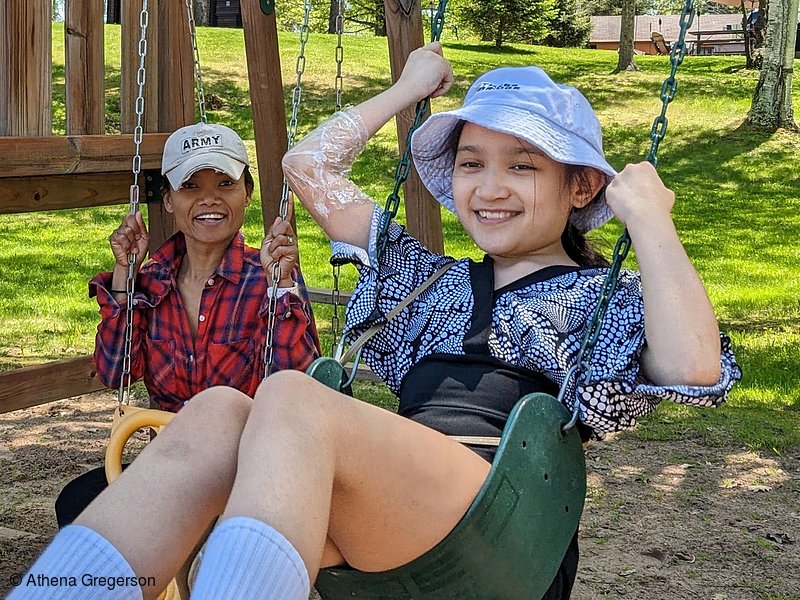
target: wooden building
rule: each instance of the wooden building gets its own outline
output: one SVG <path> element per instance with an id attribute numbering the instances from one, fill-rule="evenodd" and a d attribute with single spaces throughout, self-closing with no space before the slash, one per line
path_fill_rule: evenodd
<path id="1" fill-rule="evenodd" d="M 211 0 L 211 25 L 219 27 L 229 27 L 242 28 L 242 18 L 241 13 L 240 0 Z"/>
<path id="2" fill-rule="evenodd" d="M 198 25 L 206 25 L 204 16 L 208 16 L 207 24 L 211 26 L 241 28 L 242 24 L 241 4 L 240 0 L 192 0 L 195 7 L 195 19 Z M 106 0 L 106 23 L 115 24 L 121 24 L 121 0 Z M 200 3 L 205 10 L 197 10 Z"/>

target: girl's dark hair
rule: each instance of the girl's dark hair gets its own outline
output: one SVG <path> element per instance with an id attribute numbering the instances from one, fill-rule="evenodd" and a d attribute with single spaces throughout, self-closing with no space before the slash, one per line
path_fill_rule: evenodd
<path id="1" fill-rule="evenodd" d="M 562 244 L 568 256 L 580 266 L 584 267 L 591 266 L 597 266 L 606 267 L 610 264 L 606 257 L 596 250 L 581 231 L 568 221 L 567 225 L 561 237 Z M 576 165 L 565 164 L 565 185 L 574 186 L 580 190 L 590 189 L 591 183 L 588 176 L 591 167 Z M 593 197 L 592 202 L 597 200 Z"/>
<path id="2" fill-rule="evenodd" d="M 245 188 L 248 196 L 252 196 L 254 188 L 254 179 L 250 171 L 250 167 L 246 165 L 243 171 Z M 171 191 L 171 187 L 167 178 L 166 177 L 162 177 L 160 192 L 162 198 L 166 193 Z"/>

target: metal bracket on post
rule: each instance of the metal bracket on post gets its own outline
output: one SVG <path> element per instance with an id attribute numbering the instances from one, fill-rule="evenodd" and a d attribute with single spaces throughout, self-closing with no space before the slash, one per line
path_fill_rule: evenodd
<path id="1" fill-rule="evenodd" d="M 268 16 L 274 12 L 275 8 L 275 0 L 260 0 L 260 7 L 263 13 Z"/>
<path id="2" fill-rule="evenodd" d="M 163 178 L 159 169 L 143 170 L 144 180 L 144 199 L 147 204 L 161 203 L 162 201 L 161 190 Z"/>

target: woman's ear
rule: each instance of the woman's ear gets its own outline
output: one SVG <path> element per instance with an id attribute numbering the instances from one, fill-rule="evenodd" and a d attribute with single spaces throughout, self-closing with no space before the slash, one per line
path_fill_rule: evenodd
<path id="1" fill-rule="evenodd" d="M 174 213 L 174 208 L 171 197 L 171 192 L 168 190 L 162 193 L 162 200 L 165 210 L 169 213 Z"/>
<path id="2" fill-rule="evenodd" d="M 576 208 L 582 208 L 591 202 L 597 195 L 606 183 L 606 177 L 604 173 L 594 168 L 586 167 L 580 177 L 575 178 L 573 193 L 573 206 Z"/>

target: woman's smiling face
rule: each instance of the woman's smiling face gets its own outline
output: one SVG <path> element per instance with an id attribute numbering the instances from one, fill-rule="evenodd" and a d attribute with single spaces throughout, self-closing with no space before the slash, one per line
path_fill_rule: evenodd
<path id="1" fill-rule="evenodd" d="M 534 146 L 511 135 L 494 131 L 468 122 L 464 124 L 457 147 L 453 172 L 453 194 L 456 212 L 465 229 L 479 247 L 492 256 L 511 258 L 530 256 L 541 253 L 551 253 L 561 247 L 561 237 L 572 207 L 576 202 L 572 187 L 565 182 L 565 166 L 545 155 Z"/>
<path id="2" fill-rule="evenodd" d="M 177 228 L 183 232 L 186 237 L 201 243 L 227 243 L 239 231 L 243 224 L 245 208 L 251 201 L 244 182 L 244 174 L 236 181 L 226 174 L 207 168 L 193 173 L 181 186 L 179 190 L 171 190 L 164 195 L 164 203 L 166 210 L 174 215 Z"/>

